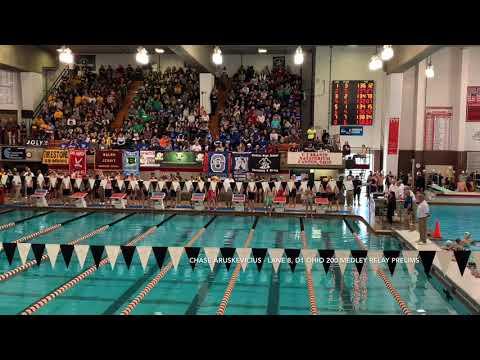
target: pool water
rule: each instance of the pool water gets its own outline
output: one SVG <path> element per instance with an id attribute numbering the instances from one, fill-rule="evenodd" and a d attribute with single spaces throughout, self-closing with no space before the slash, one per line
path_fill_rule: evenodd
<path id="1" fill-rule="evenodd" d="M 102 245 L 122 245 L 166 219 L 157 230 L 136 244 L 154 246 L 184 246 L 214 217 L 209 215 L 167 215 L 159 213 L 138 213 L 128 217 L 123 213 L 96 212 L 91 215 L 74 220 L 54 231 L 34 239 L 33 243 L 67 243 L 112 221 L 122 219 L 107 230 L 80 243 Z M 136 251 L 131 266 L 127 267 L 120 253 L 114 269 L 108 264 L 100 268 L 68 290 L 48 303 L 33 314 L 120 314 L 160 271 L 152 254 L 144 272 Z M 153 288 L 133 310 L 132 315 L 214 315 L 218 309 L 236 265 L 227 270 L 224 264 L 216 264 L 212 272 L 207 263 L 199 263 L 193 271 L 184 252 L 176 270 L 172 268 Z M 225 312 L 228 315 L 310 315 L 310 305 L 304 263 L 298 263 L 294 273 L 287 264 L 281 264 L 277 274 L 270 263 L 265 262 L 260 272 L 254 264 L 249 264 L 244 272 L 240 271 Z M 348 264 L 343 277 L 337 264 L 326 275 L 321 264 L 315 264 L 312 271 L 313 284 L 318 310 L 320 315 L 339 314 L 402 314 L 400 308 L 386 288 L 382 280 L 369 268 L 359 276 L 354 265 Z M 94 264 L 90 251 L 81 270 L 75 254 L 67 269 L 60 253 L 53 270 L 48 260 L 0 283 L 0 314 L 17 314 Z M 448 301 L 438 286 L 425 276 L 419 265 L 415 276 L 410 276 L 404 264 L 398 264 L 393 277 L 383 268 L 412 311 L 424 314 L 461 314 L 467 311 L 453 301 Z M 297 217 L 259 217 L 249 248 L 302 248 L 301 223 Z M 192 246 L 243 247 L 256 218 L 252 216 L 222 216 L 216 217 Z M 353 234 L 342 218 L 334 219 L 303 219 L 308 249 L 358 249 Z M 42 228 L 80 216 L 83 213 L 58 211 L 25 222 L 14 228 L 0 232 L 1 241 L 11 241 Z M 361 221 L 348 219 L 349 224 L 360 236 L 365 245 L 371 249 L 401 249 L 400 243 L 393 237 L 372 235 Z M 1 251 L 0 256 L 1 274 L 22 264 L 17 251 L 11 266 Z M 17 211 L 0 216 L 0 224 L 6 223 L 15 217 L 28 217 L 27 212 Z M 164 265 L 171 260 L 167 252 Z M 35 258 L 30 251 L 29 259 Z"/>
<path id="2" fill-rule="evenodd" d="M 428 221 L 428 229 L 435 229 L 435 222 L 439 220 L 442 236 L 441 244 L 448 240 L 454 240 L 458 238 L 463 239 L 465 232 L 470 232 L 476 243 L 470 247 L 471 250 L 480 251 L 480 206 L 458 205 L 430 205 L 431 216 Z"/>

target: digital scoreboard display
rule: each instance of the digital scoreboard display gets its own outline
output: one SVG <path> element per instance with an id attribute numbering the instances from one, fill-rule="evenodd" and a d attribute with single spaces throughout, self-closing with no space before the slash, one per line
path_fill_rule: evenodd
<path id="1" fill-rule="evenodd" d="M 331 125 L 357 125 L 368 126 L 373 124 L 374 112 L 374 97 L 375 85 L 373 80 L 336 80 L 332 82 Z"/>

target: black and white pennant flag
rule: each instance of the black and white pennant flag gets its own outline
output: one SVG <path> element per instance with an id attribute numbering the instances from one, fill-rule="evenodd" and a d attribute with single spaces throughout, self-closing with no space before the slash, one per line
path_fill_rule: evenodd
<path id="1" fill-rule="evenodd" d="M 200 192 L 204 192 L 203 191 L 205 184 L 203 181 L 199 181 L 198 184 L 198 189 Z"/>
<path id="2" fill-rule="evenodd" d="M 177 270 L 180 259 L 184 249 L 183 247 L 169 247 L 168 250 L 170 255 L 171 261 L 175 270 Z"/>
<path id="3" fill-rule="evenodd" d="M 370 250 L 372 251 L 368 251 L 368 261 L 369 265 L 373 272 L 377 272 L 378 268 L 379 270 L 380 263 L 383 257 L 383 252 L 379 250 Z"/>
<path id="4" fill-rule="evenodd" d="M 93 189 L 95 183 L 95 179 L 89 178 L 91 179 L 88 179 L 90 189 Z"/>
<path id="5" fill-rule="evenodd" d="M 227 271 L 230 269 L 232 260 L 233 260 L 235 252 L 236 249 L 231 247 L 223 247 L 219 249 L 222 257 L 222 261 L 223 261 L 226 267 Z"/>
<path id="6" fill-rule="evenodd" d="M 211 271 L 213 271 L 216 263 L 219 251 L 219 248 L 217 247 L 205 247 L 204 250 L 205 255 L 208 261 Z"/>
<path id="7" fill-rule="evenodd" d="M 262 269 L 267 252 L 267 248 L 253 248 L 251 252 L 253 258 L 259 272 Z"/>
<path id="8" fill-rule="evenodd" d="M 90 249 L 94 262 L 95 266 L 98 268 L 103 256 L 105 246 L 101 245 L 92 245 L 91 244 Z"/>
<path id="9" fill-rule="evenodd" d="M 123 257 L 128 269 L 130 268 L 133 258 L 135 251 L 135 246 L 130 246 L 126 245 L 124 246 L 120 246 L 120 249 L 122 253 Z"/>
<path id="10" fill-rule="evenodd" d="M 37 266 L 41 266 L 40 265 L 42 261 L 42 258 L 44 254 L 46 246 L 45 244 L 32 244 L 31 248 L 35 258 Z"/>
<path id="11" fill-rule="evenodd" d="M 237 182 L 235 183 L 236 185 L 237 192 L 240 192 L 242 188 L 243 183 L 241 182 Z"/>
<path id="12" fill-rule="evenodd" d="M 145 187 L 146 191 L 149 191 L 150 190 L 150 186 L 151 182 L 152 181 L 147 180 L 143 181 L 144 189 Z"/>
<path id="13" fill-rule="evenodd" d="M 189 262 L 193 271 L 194 270 L 197 263 L 199 254 L 201 249 L 200 247 L 185 247 L 185 251 Z"/>
<path id="14" fill-rule="evenodd" d="M 420 258 L 426 274 L 429 275 L 431 268 L 433 262 L 436 254 L 436 251 L 419 251 L 419 256 Z"/>
<path id="15" fill-rule="evenodd" d="M 418 258 L 418 253 L 420 253 L 416 250 L 403 250 L 402 253 L 407 270 L 410 275 L 414 275 L 415 273 L 415 268 L 416 262 Z"/>
<path id="16" fill-rule="evenodd" d="M 136 248 L 138 256 L 139 256 L 140 262 L 144 271 L 145 271 L 146 267 L 147 267 L 151 252 L 152 252 L 152 247 L 150 246 L 137 246 Z"/>
<path id="17" fill-rule="evenodd" d="M 294 273 L 297 263 L 299 262 L 300 256 L 300 249 L 291 248 L 289 249 L 285 249 L 285 254 L 289 265 L 292 273 L 293 271 Z"/>
<path id="18" fill-rule="evenodd" d="M 393 277 L 396 266 L 398 262 L 398 259 L 400 255 L 400 250 L 384 250 L 384 256 L 386 260 L 389 270 Z"/>
<path id="19" fill-rule="evenodd" d="M 266 192 L 269 190 L 269 186 L 268 182 L 265 182 L 265 181 L 261 183 L 262 185 L 263 191 Z"/>
<path id="20" fill-rule="evenodd" d="M 124 186 L 124 180 L 117 180 L 117 185 L 120 190 L 122 190 L 122 189 Z"/>
<path id="21" fill-rule="evenodd" d="M 64 259 L 65 264 L 68 269 L 72 257 L 74 250 L 74 245 L 66 244 L 60 244 L 60 250 Z"/>
<path id="22" fill-rule="evenodd" d="M 249 260 L 252 250 L 251 248 L 237 248 L 237 254 L 239 258 L 241 267 L 244 272 L 248 264 Z"/>
<path id="23" fill-rule="evenodd" d="M 462 250 L 458 251 L 454 251 L 454 255 L 457 263 L 460 274 L 463 276 L 466 267 L 471 253 L 471 251 L 467 250 Z"/>
<path id="24" fill-rule="evenodd" d="M 26 264 L 25 263 L 28 257 L 29 251 L 30 253 L 31 244 L 29 243 L 18 243 L 17 246 L 19 254 L 22 264 Z"/>
<path id="25" fill-rule="evenodd" d="M 188 193 L 192 187 L 192 182 L 193 181 L 189 180 L 185 182 L 185 189 Z"/>
<path id="26" fill-rule="evenodd" d="M 301 251 L 305 266 L 307 271 L 311 271 L 317 255 L 317 253 L 315 249 L 302 249 Z"/>
<path id="27" fill-rule="evenodd" d="M 249 181 L 248 186 L 250 190 L 250 191 L 254 191 L 255 190 L 255 186 L 256 186 L 255 182 L 250 182 Z"/>
<path id="28" fill-rule="evenodd" d="M 80 268 L 83 268 L 85 263 L 86 257 L 88 253 L 89 247 L 89 245 L 74 245 L 75 252 L 77 256 L 77 258 L 79 262 Z"/>
<path id="29" fill-rule="evenodd" d="M 324 268 L 326 275 L 329 271 L 331 264 L 335 258 L 335 254 L 334 250 L 326 249 L 318 249 L 320 260 Z"/>
<path id="30" fill-rule="evenodd" d="M 115 245 L 106 245 L 105 248 L 106 254 L 112 269 L 113 270 L 116 264 L 117 259 L 120 251 L 120 247 Z"/>
<path id="31" fill-rule="evenodd" d="M 163 265 L 166 255 L 168 248 L 166 247 L 153 247 L 152 250 L 158 266 L 160 270 L 161 269 Z"/>
<path id="32" fill-rule="evenodd" d="M 444 250 L 440 250 L 442 251 L 438 251 L 437 256 L 439 267 L 442 271 L 443 273 L 447 273 L 448 270 L 452 262 L 452 255 L 450 251 Z"/>
<path id="33" fill-rule="evenodd" d="M 354 260 L 357 270 L 358 274 L 361 274 L 362 270 L 363 269 L 365 264 L 368 260 L 367 256 L 369 251 L 365 250 L 351 250 L 351 255 Z"/>
<path id="34" fill-rule="evenodd" d="M 60 244 L 46 244 L 45 248 L 51 264 L 51 267 L 54 268 L 55 266 L 59 251 L 60 251 Z"/>
<path id="35" fill-rule="evenodd" d="M 3 248 L 9 264 L 10 265 L 12 264 L 15 252 L 15 251 L 17 248 L 17 243 L 12 243 L 6 242 L 8 243 L 3 243 Z"/>
<path id="36" fill-rule="evenodd" d="M 162 191 L 162 189 L 163 189 L 165 185 L 165 181 L 158 181 L 157 188 L 158 191 Z"/>
<path id="37" fill-rule="evenodd" d="M 338 262 L 338 265 L 340 269 L 340 271 L 343 277 L 343 275 L 345 270 L 348 264 L 348 262 L 350 258 L 350 251 L 348 250 L 335 250 L 335 256 Z"/>
<path id="38" fill-rule="evenodd" d="M 278 271 L 283 257 L 284 249 L 273 248 L 269 248 L 268 251 L 272 264 L 272 266 L 276 274 Z"/>

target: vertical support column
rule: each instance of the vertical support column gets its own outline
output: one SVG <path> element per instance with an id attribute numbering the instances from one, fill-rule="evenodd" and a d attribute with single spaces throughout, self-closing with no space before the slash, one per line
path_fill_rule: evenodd
<path id="1" fill-rule="evenodd" d="M 416 95 L 415 118 L 414 145 L 414 151 L 423 151 L 424 145 L 424 133 L 425 117 L 426 95 L 426 77 L 425 73 L 426 65 L 426 61 L 424 60 L 417 65 L 416 70 Z"/>
<path id="2" fill-rule="evenodd" d="M 467 150 L 469 150 L 465 148 L 465 137 L 469 135 L 466 132 L 466 110 L 467 89 L 469 82 L 469 77 L 470 55 L 471 50 L 469 48 L 461 49 L 460 58 L 459 90 L 458 119 L 456 123 L 457 124 L 453 124 L 453 129 L 457 131 L 453 131 L 453 150 L 460 152 Z M 455 116 L 453 120 L 455 122 Z"/>
<path id="3" fill-rule="evenodd" d="M 200 106 L 204 108 L 208 115 L 209 114 L 211 113 L 211 108 L 210 97 L 212 90 L 214 86 L 215 79 L 213 75 L 210 73 L 200 73 Z"/>
<path id="4" fill-rule="evenodd" d="M 403 93 L 403 73 L 395 73 L 387 76 L 386 87 L 386 94 L 387 96 L 384 126 L 383 130 L 385 135 L 383 138 L 384 139 L 383 150 L 383 170 L 385 174 L 391 171 L 393 175 L 398 173 L 398 147 L 396 154 L 388 154 L 389 130 L 390 118 L 400 118 L 398 134 L 401 130 L 402 95 Z M 399 144 L 399 139 L 397 141 Z"/>

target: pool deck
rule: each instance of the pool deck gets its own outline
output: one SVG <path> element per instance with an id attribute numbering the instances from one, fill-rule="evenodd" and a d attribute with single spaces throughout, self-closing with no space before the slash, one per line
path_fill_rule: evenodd
<path id="1" fill-rule="evenodd" d="M 440 277 L 448 286 L 452 293 L 456 293 L 462 297 L 472 309 L 475 309 L 476 314 L 480 314 L 480 278 L 474 277 L 468 267 L 464 270 L 464 275 L 462 276 L 456 264 L 451 264 L 448 268 L 446 272 L 440 270 L 440 263 L 438 257 L 435 256 L 431 272 Z M 420 237 L 418 231 L 400 230 L 395 230 L 393 233 L 403 240 L 410 249 L 415 250 L 428 250 L 437 251 L 442 250 L 438 245 L 428 239 L 426 244 L 421 244 L 417 243 Z M 454 261 L 453 252 L 452 254 L 452 262 Z"/>

